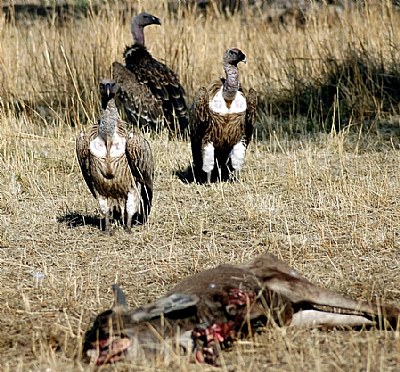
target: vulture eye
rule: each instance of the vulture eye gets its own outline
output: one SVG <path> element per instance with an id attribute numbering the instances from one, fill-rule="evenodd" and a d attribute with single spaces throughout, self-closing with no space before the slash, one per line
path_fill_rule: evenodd
<path id="1" fill-rule="evenodd" d="M 237 51 L 235 50 L 231 50 L 229 53 L 229 54 L 232 58 L 236 58 L 237 56 Z"/>

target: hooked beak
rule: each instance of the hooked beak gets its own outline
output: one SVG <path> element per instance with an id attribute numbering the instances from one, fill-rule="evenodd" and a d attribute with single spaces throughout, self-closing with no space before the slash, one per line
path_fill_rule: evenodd
<path id="1" fill-rule="evenodd" d="M 241 61 L 245 64 L 247 64 L 247 60 L 246 57 Z"/>
<path id="2" fill-rule="evenodd" d="M 111 90 L 111 86 L 108 82 L 106 85 L 106 91 L 107 97 L 110 97 Z"/>
<path id="3" fill-rule="evenodd" d="M 157 25 L 161 25 L 161 20 L 158 18 L 154 16 L 153 15 L 153 20 L 152 18 L 153 24 Z"/>

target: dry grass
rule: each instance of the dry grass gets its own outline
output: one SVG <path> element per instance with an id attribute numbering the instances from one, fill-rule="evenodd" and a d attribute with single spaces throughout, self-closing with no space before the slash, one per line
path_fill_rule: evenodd
<path id="1" fill-rule="evenodd" d="M 0 73 L 2 77 L 0 127 L 0 314 L 0 364 L 5 371 L 92 370 L 79 361 L 81 337 L 95 314 L 112 304 L 111 283 L 118 282 L 123 287 L 132 306 L 144 303 L 162 294 L 185 276 L 222 262 L 238 263 L 266 251 L 273 252 L 317 283 L 357 298 L 378 298 L 391 302 L 400 302 L 399 277 L 400 192 L 398 118 L 383 122 L 387 131 L 353 134 L 348 133 L 289 136 L 281 132 L 269 135 L 265 128 L 275 129 L 288 123 L 267 119 L 262 112 L 258 136 L 264 140 L 251 144 L 241 182 L 216 184 L 211 187 L 183 183 L 173 174 L 190 163 L 189 143 L 169 141 L 166 133 L 150 137 L 156 163 L 155 200 L 149 223 L 128 235 L 120 228 L 112 237 L 102 236 L 92 224 L 98 215 L 97 205 L 86 188 L 74 155 L 74 139 L 79 127 L 86 127 L 99 111 L 96 91 L 98 76 L 109 75 L 109 66 L 130 40 L 129 26 L 109 11 L 59 28 L 37 21 L 27 28 L 0 21 Z M 142 1 L 140 5 L 165 19 L 163 27 L 150 27 L 146 35 L 150 50 L 178 70 L 190 98 L 199 86 L 222 72 L 218 62 L 226 46 L 239 45 L 248 55 L 249 64 L 240 68 L 244 83 L 265 92 L 291 86 L 285 72 L 293 61 L 314 60 L 314 76 L 324 72 L 317 60 L 326 49 L 340 61 L 350 41 L 385 55 L 396 53 L 400 29 L 391 25 L 398 16 L 386 2 L 381 6 L 390 11 L 346 14 L 340 25 L 329 28 L 317 27 L 318 18 L 305 30 L 274 31 L 256 18 L 250 28 L 240 28 L 240 17 L 229 19 L 169 19 L 159 2 Z M 295 371 L 310 370 L 395 371 L 400 363 L 400 332 L 357 332 L 272 329 L 250 341 L 241 342 L 229 352 L 222 354 L 221 362 L 224 370 Z M 211 367 L 190 365 L 185 358 L 176 357 L 167 365 L 119 366 L 100 370 L 207 370 Z M 296 126 L 298 119 L 293 118 L 289 125 Z"/>

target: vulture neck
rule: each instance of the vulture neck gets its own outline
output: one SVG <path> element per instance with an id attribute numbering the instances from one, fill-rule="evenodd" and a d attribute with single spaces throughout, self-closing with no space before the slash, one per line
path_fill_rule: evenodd
<path id="1" fill-rule="evenodd" d="M 114 99 L 111 99 L 106 102 L 106 106 L 104 109 L 104 98 L 102 98 L 103 113 L 102 113 L 99 124 L 99 133 L 106 143 L 111 143 L 113 136 L 115 132 L 118 119 L 118 113 Z"/>
<path id="2" fill-rule="evenodd" d="M 223 88 L 222 95 L 225 101 L 232 101 L 234 100 L 239 89 L 239 78 L 238 80 L 239 75 L 237 66 L 228 63 L 224 63 L 224 68 L 226 75 L 226 79 L 223 85 Z"/>
<path id="3" fill-rule="evenodd" d="M 139 25 L 134 21 L 132 25 L 131 30 L 134 41 L 135 44 L 144 45 L 145 40 L 144 39 L 144 27 Z"/>

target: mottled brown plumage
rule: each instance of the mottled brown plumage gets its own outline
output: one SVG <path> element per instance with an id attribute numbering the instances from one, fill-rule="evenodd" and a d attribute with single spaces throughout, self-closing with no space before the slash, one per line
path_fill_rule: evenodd
<path id="1" fill-rule="evenodd" d="M 347 298 L 333 291 L 314 285 L 293 269 L 272 255 L 267 253 L 245 264 L 239 265 L 221 265 L 213 269 L 206 270 L 183 280 L 164 296 L 144 306 L 134 309 L 129 309 L 122 291 L 118 287 L 114 287 L 117 302 L 115 307 L 100 314 L 96 319 L 91 329 L 86 332 L 83 349 L 84 356 L 97 364 L 127 359 L 153 358 L 157 355 L 166 358 L 172 353 L 177 350 L 193 353 L 197 361 L 215 364 L 218 350 L 231 344 L 236 338 L 260 331 L 266 326 L 329 326 L 333 327 L 380 326 L 386 328 L 397 327 L 400 320 L 400 308 L 393 305 L 372 304 Z"/>
<path id="2" fill-rule="evenodd" d="M 119 89 L 117 93 L 117 105 L 124 109 L 128 120 L 135 126 L 142 128 L 148 128 L 155 129 L 163 127 L 163 113 L 162 100 L 156 98 L 147 85 L 140 83 L 135 74 L 129 70 L 119 62 L 114 62 L 112 65 L 113 77 L 119 86 Z"/>
<path id="3" fill-rule="evenodd" d="M 227 78 L 215 81 L 207 88 L 200 88 L 194 100 L 190 114 L 190 135 L 194 167 L 196 178 L 202 182 L 206 176 L 208 182 L 218 177 L 224 181 L 233 173 L 237 177 L 244 163 L 245 153 L 252 136 L 257 102 L 257 95 L 253 88 L 246 93 L 241 88 L 238 76 L 237 63 L 246 61 L 245 55 L 238 48 L 230 48 L 224 53 L 223 64 Z"/>
<path id="4" fill-rule="evenodd" d="M 144 12 L 134 17 L 131 30 L 134 42 L 131 46 L 127 46 L 124 52 L 125 66 L 113 64 L 113 78 L 122 86 L 117 96 L 122 102 L 130 122 L 155 129 L 166 126 L 172 134 L 185 135 L 188 126 L 187 109 L 185 98 L 185 92 L 176 73 L 164 64 L 153 58 L 144 45 L 144 27 L 152 24 L 161 25 L 160 19 Z M 131 72 L 129 75 L 122 67 Z"/>
<path id="5" fill-rule="evenodd" d="M 149 144 L 141 135 L 127 132 L 126 125 L 119 117 L 115 104 L 114 98 L 119 86 L 112 80 L 103 79 L 100 83 L 100 90 L 103 112 L 99 120 L 92 128 L 89 135 L 82 131 L 78 136 L 76 143 L 76 152 L 83 176 L 93 196 L 98 200 L 104 219 L 103 229 L 109 232 L 109 218 L 110 212 L 117 211 L 124 222 L 126 230 L 130 231 L 133 222 L 145 223 L 150 212 L 152 200 L 154 167 L 151 149 Z"/>

